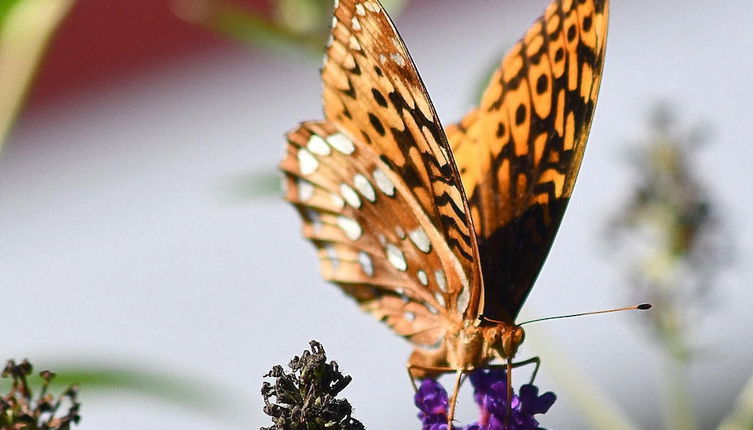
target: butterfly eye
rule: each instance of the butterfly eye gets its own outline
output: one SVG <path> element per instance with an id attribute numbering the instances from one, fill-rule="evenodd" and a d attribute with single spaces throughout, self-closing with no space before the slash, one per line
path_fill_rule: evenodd
<path id="1" fill-rule="evenodd" d="M 506 357 L 512 357 L 516 354 L 517 350 L 520 345 L 524 340 L 525 334 L 524 330 L 520 327 L 515 326 L 511 331 L 506 331 L 502 332 L 502 349 Z"/>

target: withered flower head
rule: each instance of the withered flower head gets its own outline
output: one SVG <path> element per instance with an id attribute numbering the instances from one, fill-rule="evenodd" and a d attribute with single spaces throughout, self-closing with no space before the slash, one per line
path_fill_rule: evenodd
<path id="1" fill-rule="evenodd" d="M 35 398 L 27 378 L 32 374 L 33 369 L 31 364 L 26 360 L 17 365 L 15 361 L 9 360 L 6 365 L 1 375 L 2 379 L 11 378 L 11 387 L 8 395 L 0 395 L 0 430 L 69 430 L 72 424 L 77 424 L 80 419 L 79 413 L 80 405 L 77 400 L 78 386 L 70 386 L 63 393 L 56 397 L 47 392 L 49 385 L 55 374 L 50 371 L 43 371 L 38 374 L 43 381 L 38 394 Z M 59 416 L 58 412 L 65 409 L 64 405 L 67 405 L 67 413 Z"/>
<path id="2" fill-rule="evenodd" d="M 274 366 L 271 371 L 263 376 L 275 378 L 274 383 L 264 382 L 261 391 L 265 403 L 264 412 L 271 417 L 274 425 L 260 430 L 364 430 L 364 425 L 351 416 L 353 409 L 347 399 L 336 399 L 337 394 L 350 383 L 351 377 L 341 373 L 335 361 L 328 362 L 323 346 L 315 341 L 310 341 L 311 351 L 305 350 L 300 357 L 295 356 L 288 365 L 291 370 L 290 374 L 280 365 Z"/>

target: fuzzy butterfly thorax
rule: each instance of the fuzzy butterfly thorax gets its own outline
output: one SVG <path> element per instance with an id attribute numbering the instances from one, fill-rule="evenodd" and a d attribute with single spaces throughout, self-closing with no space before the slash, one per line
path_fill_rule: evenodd
<path id="1" fill-rule="evenodd" d="M 419 379 L 436 376 L 447 371 L 432 370 L 435 369 L 449 369 L 462 370 L 466 372 L 486 366 L 490 362 L 496 359 L 504 361 L 515 356 L 525 337 L 525 331 L 520 327 L 503 323 L 489 322 L 479 320 L 477 324 L 468 323 L 464 328 L 453 331 L 446 336 L 442 347 L 435 351 L 420 349 L 415 349 L 408 362 L 413 366 L 412 375 Z"/>
<path id="2" fill-rule="evenodd" d="M 303 235 L 315 245 L 323 278 L 336 284 L 362 307 L 416 346 L 407 366 L 415 377 L 453 371 L 461 373 L 484 366 L 496 359 L 511 362 L 524 336 L 515 320 L 544 263 L 568 204 L 584 152 L 600 86 L 606 43 L 609 0 L 554 0 L 506 55 L 484 93 L 479 106 L 454 125 L 443 128 L 415 66 L 397 30 L 380 3 L 375 0 L 336 0 L 331 33 L 322 68 L 324 120 L 304 122 L 287 135 L 287 154 L 280 166 L 286 175 L 286 198 L 295 205 L 303 220 Z"/>

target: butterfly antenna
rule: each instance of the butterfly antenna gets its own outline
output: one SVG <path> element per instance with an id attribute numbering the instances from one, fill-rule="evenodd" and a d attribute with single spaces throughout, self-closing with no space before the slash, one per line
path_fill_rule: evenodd
<path id="1" fill-rule="evenodd" d="M 567 318 L 583 316 L 616 312 L 622 311 L 635 310 L 647 310 L 652 308 L 652 305 L 648 303 L 644 303 L 638 305 L 613 309 L 580 313 L 564 315 L 548 317 L 530 320 L 517 325 L 520 326 L 531 323 L 550 320 Z"/>

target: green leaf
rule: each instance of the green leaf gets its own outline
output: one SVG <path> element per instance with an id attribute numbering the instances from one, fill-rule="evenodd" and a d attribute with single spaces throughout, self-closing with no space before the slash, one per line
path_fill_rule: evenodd
<path id="1" fill-rule="evenodd" d="M 103 394 L 134 393 L 144 395 L 194 411 L 218 418 L 230 419 L 230 411 L 243 410 L 236 402 L 241 396 L 229 389 L 220 387 L 216 383 L 162 370 L 139 367 L 135 365 L 107 365 L 100 363 L 77 363 L 72 366 L 50 364 L 44 368 L 54 369 L 56 375 L 51 384 L 54 389 L 58 390 L 77 383 L 85 399 Z M 29 381 L 35 386 L 39 386 L 42 379 L 37 376 Z M 42 370 L 38 366 L 35 371 Z"/>
<path id="2" fill-rule="evenodd" d="M 205 27 L 233 39 L 272 50 L 294 51 L 298 53 L 303 50 L 317 57 L 323 55 L 326 38 L 329 32 L 333 0 L 276 0 L 272 2 L 273 10 L 272 14 L 265 14 L 246 8 L 225 0 L 211 0 L 199 2 L 192 0 L 172 0 L 172 6 L 177 16 L 185 20 Z M 406 0 L 386 0 L 382 2 L 393 18 L 405 7 Z"/>
<path id="3" fill-rule="evenodd" d="M 272 50 L 288 50 L 295 49 L 298 53 L 302 49 L 315 56 L 323 54 L 325 35 L 324 31 L 314 34 L 300 33 L 288 27 L 284 23 L 269 17 L 261 13 L 240 7 L 233 3 L 221 0 L 202 2 L 200 8 L 194 7 L 195 3 L 189 0 L 173 1 L 173 8 L 177 16 L 185 20 L 219 33 L 227 37 Z"/>
<path id="4" fill-rule="evenodd" d="M 7 137 L 24 100 L 35 73 L 52 35 L 75 2 L 75 0 L 2 0 L 0 4 L 0 149 Z"/>

